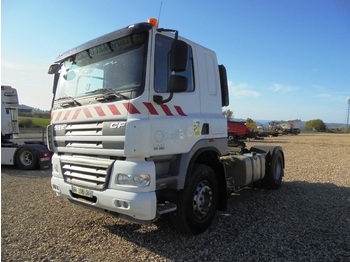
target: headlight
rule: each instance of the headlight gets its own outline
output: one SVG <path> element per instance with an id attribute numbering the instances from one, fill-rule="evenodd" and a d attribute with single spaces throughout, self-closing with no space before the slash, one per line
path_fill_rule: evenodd
<path id="1" fill-rule="evenodd" d="M 141 174 L 131 175 L 125 174 L 119 173 L 121 174 L 117 174 L 117 183 L 123 185 L 129 185 L 141 187 L 145 187 L 150 185 L 151 181 L 150 175 L 145 174 Z"/>

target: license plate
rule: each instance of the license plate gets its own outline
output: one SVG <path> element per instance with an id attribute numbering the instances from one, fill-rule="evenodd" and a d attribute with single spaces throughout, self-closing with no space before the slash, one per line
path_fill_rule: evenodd
<path id="1" fill-rule="evenodd" d="M 72 186 L 72 192 L 79 195 L 91 198 L 93 197 L 93 191 L 89 189 L 84 188 L 75 186 Z"/>

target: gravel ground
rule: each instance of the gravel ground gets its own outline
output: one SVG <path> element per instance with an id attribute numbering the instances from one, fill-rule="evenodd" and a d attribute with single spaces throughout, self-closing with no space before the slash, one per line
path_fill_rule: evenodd
<path id="1" fill-rule="evenodd" d="M 227 212 L 219 212 L 211 228 L 201 235 L 191 236 L 176 233 L 166 220 L 160 220 L 150 227 L 137 225 L 68 203 L 55 196 L 50 187 L 50 171 L 20 171 L 11 167 L 1 167 L 1 261 L 8 261 L 350 261 L 350 135 L 316 134 L 302 134 L 297 136 L 286 136 L 266 139 L 258 143 L 281 145 L 284 149 L 286 162 L 285 176 L 282 187 L 278 190 L 247 189 L 231 196 Z M 258 142 L 248 142 L 249 147 Z"/>

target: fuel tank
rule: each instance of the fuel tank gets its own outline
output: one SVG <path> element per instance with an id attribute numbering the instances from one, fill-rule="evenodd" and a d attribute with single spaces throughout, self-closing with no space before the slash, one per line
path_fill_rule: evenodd
<path id="1" fill-rule="evenodd" d="M 247 186 L 252 183 L 260 180 L 264 178 L 265 174 L 266 165 L 266 160 L 264 155 L 253 153 L 246 153 L 248 154 L 236 155 L 229 155 L 221 157 L 220 159 L 224 165 L 225 170 L 227 179 L 232 180 L 233 178 L 234 186 L 239 187 Z"/>

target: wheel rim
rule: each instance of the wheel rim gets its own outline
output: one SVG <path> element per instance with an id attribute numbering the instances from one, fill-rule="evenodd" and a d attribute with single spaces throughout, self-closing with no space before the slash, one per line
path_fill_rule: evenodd
<path id="1" fill-rule="evenodd" d="M 30 152 L 26 151 L 27 152 L 23 152 L 20 156 L 20 160 L 23 165 L 28 166 L 32 164 L 33 160 L 32 154 Z"/>
<path id="2" fill-rule="evenodd" d="M 193 210 L 195 214 L 198 218 L 202 218 L 206 216 L 210 210 L 212 205 L 212 194 L 213 196 L 212 190 L 209 185 L 207 181 L 202 181 L 197 187 L 195 191 L 193 202 Z"/>

